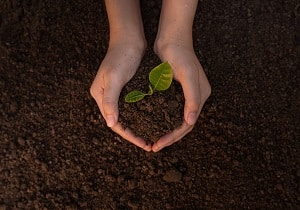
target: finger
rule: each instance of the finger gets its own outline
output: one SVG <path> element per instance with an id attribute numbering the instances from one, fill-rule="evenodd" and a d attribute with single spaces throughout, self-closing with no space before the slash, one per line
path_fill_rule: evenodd
<path id="1" fill-rule="evenodd" d="M 90 91 L 91 96 L 93 97 L 97 104 L 98 108 L 99 108 L 101 113 L 104 118 L 105 118 L 103 109 L 102 102 L 104 91 L 104 90 L 98 82 L 100 80 L 96 77 L 99 77 L 99 75 L 97 75 L 91 86 Z"/>
<path id="2" fill-rule="evenodd" d="M 152 151 L 151 150 L 151 145 L 147 145 L 147 144 L 145 140 L 141 138 L 136 136 L 131 130 L 127 128 L 125 129 L 124 130 L 119 122 L 117 122 L 116 125 L 111 128 L 114 132 L 118 134 L 125 139 L 137 146 L 143 149 L 148 152 Z"/>
<path id="3" fill-rule="evenodd" d="M 194 126 L 190 125 L 184 121 L 182 125 L 178 128 L 167 134 L 161 137 L 157 142 L 153 144 L 152 149 L 153 152 L 157 152 L 164 148 L 165 147 L 169 146 L 183 138 L 183 137 L 193 129 L 193 127 Z"/>
<path id="4" fill-rule="evenodd" d="M 200 64 L 198 65 L 194 63 L 189 63 L 191 64 L 181 66 L 179 70 L 177 71 L 181 73 L 178 75 L 176 75 L 176 78 L 181 85 L 183 90 L 185 100 L 184 113 L 184 118 L 187 123 L 191 125 L 195 124 L 199 115 L 200 97 L 199 73 Z"/>
<path id="5" fill-rule="evenodd" d="M 102 93 L 100 96 L 100 106 L 101 108 L 108 127 L 112 127 L 117 123 L 118 119 L 119 112 L 118 108 L 118 104 L 120 93 L 123 87 L 121 84 L 121 82 L 116 79 L 110 78 L 108 82 L 104 81 L 103 95 Z"/>
<path id="6" fill-rule="evenodd" d="M 200 63 L 198 62 L 197 62 L 193 64 L 195 66 L 190 66 L 191 69 L 186 69 L 189 74 L 185 74 L 185 77 L 180 77 L 182 78 L 180 82 L 182 86 L 185 99 L 184 114 L 184 118 L 187 123 L 191 125 L 195 124 L 198 118 L 204 104 L 210 94 L 210 86 L 207 78 Z"/>
<path id="7" fill-rule="evenodd" d="M 200 64 L 195 66 L 198 66 L 198 79 L 197 83 L 194 87 L 194 89 L 188 89 L 185 91 L 186 90 L 184 87 L 183 90 L 185 97 L 184 118 L 189 125 L 194 125 L 196 122 L 205 103 L 211 93 L 211 87 L 203 69 L 200 63 L 197 64 Z M 193 90 L 191 91 L 189 93 L 189 90 Z M 187 88 L 191 88 L 193 87 L 189 87 Z"/>
<path id="8" fill-rule="evenodd" d="M 124 84 L 120 82 L 119 83 L 117 78 L 107 77 L 107 79 L 103 78 L 103 76 L 100 72 L 96 77 L 91 87 L 90 92 L 92 96 L 95 100 L 99 108 L 102 115 L 106 121 L 108 127 L 112 127 L 113 126 L 117 123 L 118 119 L 119 112 L 118 109 L 118 102 L 120 93 L 123 86 L 120 84 Z"/>

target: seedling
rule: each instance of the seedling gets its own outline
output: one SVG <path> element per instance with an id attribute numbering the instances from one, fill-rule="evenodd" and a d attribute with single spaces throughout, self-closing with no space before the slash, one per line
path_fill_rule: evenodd
<path id="1" fill-rule="evenodd" d="M 136 102 L 141 100 L 146 96 L 148 95 L 152 95 L 155 91 L 162 91 L 167 90 L 170 86 L 172 82 L 173 77 L 173 73 L 171 67 L 168 62 L 164 62 L 152 69 L 150 73 L 149 74 L 149 81 L 150 81 L 148 93 L 144 93 L 140 91 L 136 90 L 132 91 L 126 95 L 125 100 L 127 102 Z"/>

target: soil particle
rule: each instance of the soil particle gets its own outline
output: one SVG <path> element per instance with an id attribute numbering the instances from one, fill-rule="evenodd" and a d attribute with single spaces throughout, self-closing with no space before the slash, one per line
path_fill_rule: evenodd
<path id="1" fill-rule="evenodd" d="M 18 105 L 14 100 L 11 104 L 10 102 L 9 108 L 9 112 L 12 114 L 15 114 L 18 110 Z"/>
<path id="2" fill-rule="evenodd" d="M 128 206 L 131 207 L 132 210 L 137 210 L 139 207 L 139 201 L 137 200 L 131 199 L 133 200 L 129 200 L 128 202 Z"/>
<path id="3" fill-rule="evenodd" d="M 131 190 L 137 187 L 138 185 L 138 184 L 137 180 L 133 179 L 129 179 L 127 182 L 127 186 L 129 190 Z"/>
<path id="4" fill-rule="evenodd" d="M 18 137 L 17 141 L 19 145 L 24 146 L 25 145 L 25 141 L 22 137 Z"/>
<path id="5" fill-rule="evenodd" d="M 172 169 L 167 171 L 166 172 L 163 177 L 163 180 L 167 182 L 180 182 L 182 177 L 182 175 L 178 170 Z"/>

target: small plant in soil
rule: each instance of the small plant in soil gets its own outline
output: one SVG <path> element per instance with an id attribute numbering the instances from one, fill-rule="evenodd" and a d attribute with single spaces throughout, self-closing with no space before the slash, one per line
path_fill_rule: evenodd
<path id="1" fill-rule="evenodd" d="M 149 74 L 149 81 L 150 81 L 148 94 L 141 91 L 137 90 L 132 91 L 127 94 L 125 98 L 125 101 L 130 103 L 135 102 L 142 100 L 145 96 L 150 95 L 151 95 L 156 91 L 162 91 L 167 90 L 170 86 L 172 82 L 173 77 L 173 73 L 171 67 L 168 62 L 164 62 L 152 69 Z"/>

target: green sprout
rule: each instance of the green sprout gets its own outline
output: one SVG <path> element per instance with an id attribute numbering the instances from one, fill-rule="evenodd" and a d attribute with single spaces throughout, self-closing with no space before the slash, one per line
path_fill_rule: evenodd
<path id="1" fill-rule="evenodd" d="M 150 81 L 148 93 L 144 93 L 140 91 L 136 90 L 132 91 L 126 95 L 125 100 L 126 102 L 130 102 L 130 103 L 139 101 L 143 99 L 146 95 L 151 95 L 156 91 L 162 91 L 167 90 L 170 86 L 172 82 L 173 77 L 173 73 L 171 67 L 168 62 L 164 62 L 152 69 L 150 73 L 149 74 L 149 81 Z"/>

